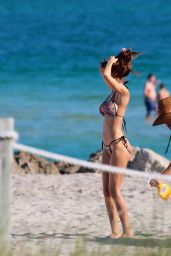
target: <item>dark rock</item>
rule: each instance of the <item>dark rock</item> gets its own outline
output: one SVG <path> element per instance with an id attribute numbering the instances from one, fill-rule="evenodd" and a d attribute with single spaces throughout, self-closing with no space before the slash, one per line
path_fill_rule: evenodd
<path id="1" fill-rule="evenodd" d="M 62 162 L 55 162 L 54 164 L 56 165 L 59 170 L 60 173 L 63 174 L 70 174 L 77 173 L 79 171 L 80 167 L 81 166 L 78 166 Z"/>
<path id="2" fill-rule="evenodd" d="M 16 152 L 14 155 L 14 172 L 20 173 L 31 174 L 39 173 L 42 174 L 59 174 L 59 170 L 57 166 L 52 162 L 49 162 L 49 161 L 31 154 L 24 152 Z"/>
<path id="3" fill-rule="evenodd" d="M 69 174 L 80 173 L 95 172 L 95 170 L 93 169 L 86 168 L 81 166 L 70 164 L 62 162 L 55 162 L 55 164 L 56 164 L 58 168 L 60 173 L 63 174 Z"/>

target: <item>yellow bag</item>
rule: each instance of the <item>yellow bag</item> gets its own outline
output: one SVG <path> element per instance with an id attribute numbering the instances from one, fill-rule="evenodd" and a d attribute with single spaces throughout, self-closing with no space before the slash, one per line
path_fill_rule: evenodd
<path id="1" fill-rule="evenodd" d="M 164 200 L 167 200 L 171 195 L 171 189 L 169 185 L 168 187 L 168 185 L 163 183 L 159 183 L 159 185 L 157 187 L 157 192 L 160 197 Z"/>

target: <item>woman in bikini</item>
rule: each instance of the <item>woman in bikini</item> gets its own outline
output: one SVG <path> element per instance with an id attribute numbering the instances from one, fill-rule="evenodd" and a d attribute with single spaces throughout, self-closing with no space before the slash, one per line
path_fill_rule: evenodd
<path id="1" fill-rule="evenodd" d="M 139 53 L 133 52 L 124 48 L 116 57 L 112 56 L 106 61 L 101 62 L 99 70 L 107 86 L 111 89 L 111 93 L 108 97 L 100 106 L 100 113 L 104 116 L 103 133 L 102 147 L 103 151 L 102 162 L 105 164 L 126 168 L 131 156 L 131 146 L 130 144 L 124 135 L 123 130 L 124 127 L 126 132 L 126 125 L 124 117 L 130 98 L 130 94 L 128 89 L 125 85 L 124 79 L 132 70 L 132 59 L 139 55 Z M 123 182 L 124 174 L 102 173 L 103 189 L 106 207 L 110 222 L 112 232 L 110 236 L 111 238 L 128 237 L 133 237 L 134 235 L 129 222 L 127 207 L 125 201 L 121 192 L 121 186 Z M 120 233 L 119 222 L 119 217 L 121 222 L 123 230 L 122 234 Z"/>

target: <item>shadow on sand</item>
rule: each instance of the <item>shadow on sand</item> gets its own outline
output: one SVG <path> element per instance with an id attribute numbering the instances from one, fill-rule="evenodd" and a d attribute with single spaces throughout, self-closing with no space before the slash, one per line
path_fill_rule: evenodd
<path id="1" fill-rule="evenodd" d="M 171 248 L 171 238 L 162 239 L 158 238 L 150 237 L 155 235 L 151 234 L 141 234 L 141 238 L 137 237 L 138 238 L 128 238 L 112 239 L 104 237 L 98 237 L 90 238 L 89 235 L 91 234 L 84 234 L 64 233 L 56 233 L 43 232 L 36 234 L 32 233 L 12 234 L 10 235 L 14 238 L 21 237 L 28 239 L 46 239 L 46 238 L 70 240 L 77 239 L 79 238 L 84 240 L 87 242 L 97 243 L 101 244 L 112 245 L 117 245 L 130 246 L 156 248 L 154 247 Z"/>
<path id="2" fill-rule="evenodd" d="M 48 238 L 61 239 L 67 239 L 65 240 L 71 239 L 71 240 L 73 239 L 80 238 L 84 239 L 88 237 L 88 234 L 79 234 L 63 233 L 58 233 L 54 232 L 54 233 L 49 232 L 33 233 L 27 232 L 25 233 L 15 234 L 13 233 L 12 232 L 11 237 L 16 238 L 22 237 L 28 239 L 44 239 Z"/>
<path id="3" fill-rule="evenodd" d="M 138 238 L 127 238 L 113 239 L 102 237 L 97 237 L 93 239 L 85 239 L 89 242 L 92 242 L 104 244 L 111 245 L 123 245 L 128 246 L 145 247 L 153 248 L 158 247 L 167 248 L 171 248 L 171 238 L 164 239 L 156 238 L 150 238 L 146 237 Z"/>

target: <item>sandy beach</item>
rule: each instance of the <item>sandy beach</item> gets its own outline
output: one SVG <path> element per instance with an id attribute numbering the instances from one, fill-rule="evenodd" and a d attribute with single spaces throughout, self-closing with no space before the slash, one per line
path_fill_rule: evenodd
<path id="1" fill-rule="evenodd" d="M 123 192 L 127 201 L 132 225 L 136 235 L 136 239 L 127 239 L 111 240 L 104 237 L 110 234 L 110 229 L 102 193 L 101 174 L 95 173 L 96 174 L 87 173 L 83 174 L 63 175 L 23 175 L 12 174 L 11 217 L 11 242 L 13 251 L 13 255 L 17 255 L 21 251 L 21 247 L 28 248 L 29 251 L 33 251 L 33 256 L 38 248 L 45 248 L 49 252 L 45 255 L 53 255 L 54 251 L 60 249 L 60 255 L 69 255 L 74 249 L 76 241 L 80 240 L 81 238 L 85 239 L 87 248 L 91 251 L 99 247 L 103 251 L 108 252 L 115 251 L 115 255 L 142 255 L 134 253 L 141 252 L 143 247 L 146 253 L 148 250 L 157 251 L 159 246 L 166 247 L 171 253 L 171 235 L 171 222 L 170 215 L 171 207 L 170 202 L 163 201 L 157 197 L 155 192 L 148 187 L 147 180 L 138 180 L 132 177 L 126 177 L 123 186 Z"/>
<path id="2" fill-rule="evenodd" d="M 162 87 L 171 93 L 171 52 L 170 48 L 171 36 L 171 2 L 161 0 L 151 1 L 147 0 L 139 2 L 134 0 L 126 1 L 70 1 L 31 0 L 27 1 L 1 1 L 0 12 L 1 69 L 0 82 L 0 116 L 1 120 L 12 117 L 15 121 L 14 127 L 0 124 L 0 236 L 6 228 L 9 189 L 10 187 L 10 236 L 11 256 L 152 256 L 171 256 L 171 198 L 167 201 L 163 201 L 156 194 L 156 190 L 150 189 L 147 179 L 125 176 L 122 190 L 127 203 L 130 219 L 135 235 L 135 239 L 107 239 L 111 232 L 103 195 L 101 175 L 96 168 L 90 167 L 91 163 L 102 163 L 102 138 L 105 144 L 121 136 L 121 124 L 126 137 L 133 147 L 132 156 L 127 166 L 130 170 L 136 170 L 147 173 L 161 173 L 167 168 L 171 160 L 171 143 L 166 157 L 164 153 L 168 144 L 170 132 L 165 125 L 152 126 L 158 110 L 164 120 L 163 112 L 158 100 L 168 96 L 160 94 Z M 108 98 L 109 93 L 113 93 L 103 110 L 100 106 Z M 104 77 L 99 68 L 106 61 L 112 65 L 104 65 Z M 124 166 L 117 158 L 115 164 Z M 81 162 L 77 160 L 87 160 L 88 164 Z M 3 248 L 5 244 L 1 239 L 0 244 Z M 143 53 L 136 59 L 136 53 Z M 122 159 L 125 151 L 121 151 Z M 12 181 L 9 185 L 9 175 Z M 149 82 L 150 74 L 153 79 Z M 17 131 L 17 137 L 13 131 Z M 0 245 L 0 256 L 2 250 Z"/>

